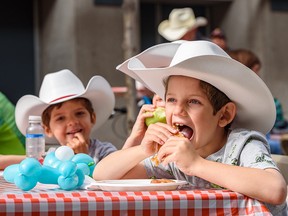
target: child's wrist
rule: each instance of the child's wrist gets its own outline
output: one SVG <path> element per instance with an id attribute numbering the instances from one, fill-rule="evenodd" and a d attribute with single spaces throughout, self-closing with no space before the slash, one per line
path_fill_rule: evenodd
<path id="1" fill-rule="evenodd" d="M 139 138 L 136 136 L 131 134 L 127 139 L 127 141 L 134 144 L 135 145 L 139 145 L 140 143 Z"/>

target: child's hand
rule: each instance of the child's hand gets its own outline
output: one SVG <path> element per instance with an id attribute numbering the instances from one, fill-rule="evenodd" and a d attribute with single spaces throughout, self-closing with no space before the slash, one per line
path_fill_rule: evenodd
<path id="1" fill-rule="evenodd" d="M 181 171 L 188 175 L 194 175 L 193 169 L 197 167 L 197 162 L 201 160 L 198 159 L 202 159 L 195 149 L 191 143 L 191 141 L 184 137 L 175 136 L 171 136 L 165 143 L 161 148 L 158 153 L 158 158 L 164 166 L 171 162 L 174 162 Z"/>
<path id="2" fill-rule="evenodd" d="M 81 133 L 77 133 L 73 136 L 75 137 L 67 143 L 67 146 L 71 147 L 76 155 L 78 153 L 83 153 L 88 154 L 89 145 L 87 141 L 86 141 Z"/>
<path id="3" fill-rule="evenodd" d="M 147 104 L 146 104 L 142 106 L 139 112 L 136 120 L 132 129 L 132 131 L 128 139 L 123 147 L 124 148 L 126 148 L 138 145 L 141 143 L 141 139 L 142 140 L 147 129 L 147 127 L 145 123 L 145 119 L 148 117 L 152 117 L 153 116 L 152 112 L 155 110 L 155 106 Z"/>
<path id="4" fill-rule="evenodd" d="M 152 117 L 153 116 L 152 112 L 157 108 L 155 106 L 147 104 L 146 104 L 142 106 L 139 112 L 135 123 L 133 127 L 132 132 L 133 136 L 140 137 L 140 135 L 143 139 L 145 133 L 147 129 L 147 127 L 145 123 L 145 119 L 148 117 Z"/>
<path id="5" fill-rule="evenodd" d="M 160 145 L 162 146 L 173 134 L 177 133 L 177 130 L 171 126 L 167 124 L 163 123 L 157 123 L 149 125 L 149 126 L 141 143 L 141 145 L 144 151 L 147 156 L 150 156 L 156 153 L 157 153 L 158 147 Z"/>

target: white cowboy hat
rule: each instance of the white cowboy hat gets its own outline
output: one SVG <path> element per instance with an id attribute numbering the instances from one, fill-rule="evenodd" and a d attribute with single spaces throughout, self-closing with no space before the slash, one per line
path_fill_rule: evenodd
<path id="1" fill-rule="evenodd" d="M 244 128 L 258 131 L 265 133 L 271 130 L 275 122 L 276 112 L 274 101 L 270 91 L 261 78 L 255 73 L 247 67 L 233 59 L 218 46 L 212 42 L 206 41 L 183 41 L 176 43 L 165 43 L 154 46 L 144 51 L 138 55 L 127 60 L 116 68 L 121 71 L 142 83 L 151 90 L 157 94 L 163 99 L 165 93 L 165 89 L 162 81 L 169 76 L 174 75 L 181 75 L 191 77 L 202 80 L 213 85 L 227 95 L 237 106 L 237 113 L 231 128 Z"/>
<path id="2" fill-rule="evenodd" d="M 111 87 L 107 81 L 101 76 L 95 76 L 91 78 L 87 85 L 86 90 L 79 78 L 73 74 L 70 70 L 65 69 L 60 71 L 48 74 L 44 78 L 39 93 L 39 97 L 32 95 L 25 95 L 18 100 L 15 110 L 15 119 L 18 127 L 22 134 L 26 134 L 26 129 L 28 125 L 28 117 L 31 115 L 41 116 L 43 111 L 50 105 L 59 103 L 80 97 L 87 98 L 92 104 L 92 106 L 96 114 L 96 123 L 93 128 L 93 131 L 99 128 L 109 117 L 112 114 L 115 103 L 115 98 Z M 55 139 L 50 139 L 46 136 L 46 142 L 56 143 Z"/>
<path id="3" fill-rule="evenodd" d="M 158 29 L 159 34 L 169 41 L 173 41 L 178 40 L 184 36 L 188 31 L 199 27 L 207 25 L 207 19 L 203 17 L 199 17 L 195 18 L 194 11 L 190 8 L 183 8 L 181 9 L 173 9 L 169 15 L 169 19 L 163 21 L 159 24 Z"/>

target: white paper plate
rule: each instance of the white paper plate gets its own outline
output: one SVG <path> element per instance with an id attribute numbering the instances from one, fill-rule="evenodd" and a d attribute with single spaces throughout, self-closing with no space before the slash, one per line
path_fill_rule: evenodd
<path id="1" fill-rule="evenodd" d="M 83 189 L 90 190 L 94 190 L 115 191 L 158 191 L 175 190 L 182 186 L 182 185 L 189 184 L 185 181 L 177 180 L 173 180 L 173 182 L 169 183 L 151 183 L 151 179 L 126 179 L 122 180 L 113 180 L 95 181 L 85 185 Z"/>

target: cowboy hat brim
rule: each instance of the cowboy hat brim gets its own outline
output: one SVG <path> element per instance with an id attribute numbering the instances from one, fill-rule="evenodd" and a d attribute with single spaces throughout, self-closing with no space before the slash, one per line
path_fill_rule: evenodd
<path id="1" fill-rule="evenodd" d="M 178 43 L 167 43 L 153 47 L 130 59 L 117 67 L 117 69 L 129 75 L 141 82 L 147 87 L 164 99 L 165 89 L 163 84 L 163 80 L 172 75 L 178 75 L 192 77 L 206 82 L 211 84 L 227 95 L 237 106 L 237 113 L 231 128 L 243 128 L 260 131 L 265 134 L 270 131 L 274 124 L 276 114 L 274 101 L 270 91 L 262 79 L 247 67 L 237 61 L 232 59 L 222 50 L 216 55 L 213 55 L 213 49 L 221 49 L 214 44 L 204 41 L 210 45 L 202 50 L 198 47 L 194 47 L 199 54 L 183 60 L 179 59 L 175 61 L 179 49 L 181 49 L 182 44 Z M 193 49 L 193 47 L 187 46 L 186 49 Z M 211 48 L 211 52 L 206 50 Z"/>
<path id="2" fill-rule="evenodd" d="M 193 22 L 187 24 L 187 25 L 180 27 L 176 28 L 172 28 L 170 23 L 169 20 L 165 20 L 160 23 L 158 27 L 158 31 L 160 35 L 164 37 L 166 40 L 171 41 L 179 40 L 180 39 L 189 31 L 196 28 L 207 25 L 207 19 L 203 17 L 197 17 Z"/>
<path id="3" fill-rule="evenodd" d="M 115 102 L 115 98 L 111 87 L 107 81 L 103 77 L 99 76 L 95 76 L 90 79 L 84 92 L 83 93 L 71 96 L 52 102 L 48 103 L 33 95 L 26 95 L 20 98 L 16 104 L 15 113 L 15 117 L 16 123 L 21 133 L 25 135 L 28 124 L 28 119 L 30 115 L 37 115 L 41 116 L 43 111 L 48 107 L 53 104 L 60 103 L 69 100 L 80 97 L 87 98 L 92 104 L 92 106 L 96 114 L 96 122 L 92 130 L 93 131 L 97 130 L 101 125 L 103 125 L 112 113 L 114 108 Z M 56 139 L 52 138 L 46 137 L 46 143 L 58 143 Z"/>

